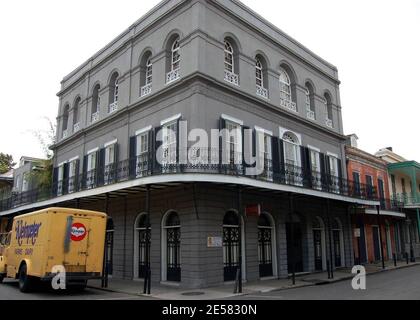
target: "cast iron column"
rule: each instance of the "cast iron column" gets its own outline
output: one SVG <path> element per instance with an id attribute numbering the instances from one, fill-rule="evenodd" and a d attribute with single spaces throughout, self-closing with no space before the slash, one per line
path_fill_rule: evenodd
<path id="1" fill-rule="evenodd" d="M 242 293 L 242 227 L 243 229 L 242 222 L 242 209 L 241 211 L 242 203 L 242 191 L 240 186 L 238 186 L 237 202 L 238 218 L 238 224 L 239 242 L 238 240 L 239 246 L 239 253 L 238 257 L 239 259 L 235 288 L 235 293 Z"/>
<path id="2" fill-rule="evenodd" d="M 328 233 L 329 243 L 330 269 L 330 279 L 334 279 L 333 264 L 332 242 L 331 232 L 330 215 L 330 203 L 328 198 L 327 200 L 327 204 L 326 208 L 327 212 L 327 229 Z"/>
<path id="3" fill-rule="evenodd" d="M 294 247 L 295 243 L 294 236 L 294 231 L 293 218 L 294 210 L 293 195 L 291 192 L 289 195 L 289 209 L 290 229 L 290 236 L 291 246 L 290 244 L 291 251 L 290 255 L 291 259 L 290 263 L 292 270 L 292 284 L 295 285 L 295 252 Z"/>
<path id="4" fill-rule="evenodd" d="M 380 248 L 382 264 L 382 269 L 385 269 L 385 264 L 383 248 L 381 227 L 380 212 L 380 207 L 381 206 L 377 205 L 377 220 L 379 232 L 379 236 Z"/>
<path id="5" fill-rule="evenodd" d="M 143 293 L 146 294 L 151 294 L 151 278 L 150 257 L 150 185 L 146 185 L 146 216 L 147 214 L 146 227 L 145 252 L 146 257 L 145 258 L 146 270 Z"/>

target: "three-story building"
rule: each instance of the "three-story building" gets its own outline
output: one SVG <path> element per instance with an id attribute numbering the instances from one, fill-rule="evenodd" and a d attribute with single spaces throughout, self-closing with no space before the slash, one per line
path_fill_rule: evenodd
<path id="1" fill-rule="evenodd" d="M 106 211 L 110 217 L 108 230 L 107 265 L 115 278 L 142 279 L 151 271 L 152 281 L 179 285 L 186 288 L 205 287 L 232 281 L 240 274 L 244 280 L 287 277 L 290 273 L 319 271 L 353 265 L 353 256 L 350 208 L 356 205 L 379 205 L 375 193 L 357 192 L 346 174 L 343 130 L 337 68 L 319 57 L 238 1 L 222 0 L 164 0 L 110 43 L 63 79 L 59 94 L 57 142 L 54 146 L 54 181 L 50 199 L 28 205 L 15 203 L 0 214 L 9 215 L 52 204 Z"/>

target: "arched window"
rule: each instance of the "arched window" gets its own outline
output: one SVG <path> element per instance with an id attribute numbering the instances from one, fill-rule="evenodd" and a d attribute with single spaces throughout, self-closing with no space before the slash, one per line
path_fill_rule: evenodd
<path id="1" fill-rule="evenodd" d="M 68 135 L 68 130 L 69 112 L 69 106 L 67 103 L 64 108 L 63 117 L 62 135 L 62 137 L 63 139 L 67 137 Z"/>
<path id="2" fill-rule="evenodd" d="M 332 103 L 331 98 L 329 94 L 327 93 L 325 93 L 324 98 L 325 107 L 326 111 L 326 125 L 331 128 L 333 128 L 333 120 Z"/>
<path id="3" fill-rule="evenodd" d="M 135 238 L 134 259 L 135 263 L 134 267 L 135 273 L 134 271 L 135 276 L 142 279 L 146 276 L 148 268 L 147 261 L 149 261 L 150 266 L 150 244 L 151 236 L 150 232 L 151 231 L 147 232 L 147 214 L 142 212 L 137 218 L 135 222 Z M 148 259 L 146 258 L 148 254 Z"/>
<path id="4" fill-rule="evenodd" d="M 119 90 L 119 81 L 118 77 L 119 77 L 118 73 L 115 72 L 112 76 L 110 81 L 109 92 L 109 114 L 118 110 Z"/>
<path id="5" fill-rule="evenodd" d="M 241 240 L 240 242 L 239 224 L 240 222 L 238 214 L 234 211 L 230 210 L 225 215 L 223 221 L 223 252 L 224 274 L 224 281 L 234 281 L 239 267 L 240 246 Z M 242 232 L 243 235 L 243 228 L 241 228 Z"/>
<path id="6" fill-rule="evenodd" d="M 178 36 L 173 36 L 172 39 L 176 37 L 172 42 L 168 42 L 171 44 L 170 48 L 167 48 L 168 51 L 170 51 L 170 57 L 169 66 L 167 68 L 168 71 L 166 81 L 167 84 L 172 82 L 180 78 L 180 64 L 181 60 L 180 49 L 180 37 Z"/>
<path id="7" fill-rule="evenodd" d="M 286 183 L 294 185 L 301 185 L 302 183 L 301 161 L 300 150 L 300 145 L 299 140 L 295 134 L 289 131 L 288 131 L 283 134 L 282 138 L 284 146 L 284 154 L 286 174 Z"/>
<path id="8" fill-rule="evenodd" d="M 280 83 L 280 103 L 282 107 L 285 107 L 293 111 L 297 111 L 296 106 L 296 102 L 295 104 L 292 100 L 292 92 L 290 76 L 289 75 L 285 69 L 281 68 L 280 71 L 279 81 Z"/>
<path id="9" fill-rule="evenodd" d="M 100 95 L 99 97 L 100 86 L 98 83 L 93 90 L 92 103 L 92 108 L 91 121 L 92 123 L 97 121 L 99 120 L 100 104 Z"/>
<path id="10" fill-rule="evenodd" d="M 255 59 L 256 63 L 255 65 L 256 75 L 256 94 L 262 97 L 267 99 L 268 97 L 268 93 L 267 86 L 268 78 L 266 73 L 267 65 L 266 61 L 265 60 L 261 55 L 257 55 Z"/>
<path id="11" fill-rule="evenodd" d="M 230 83 L 238 86 L 239 84 L 238 67 L 238 63 L 237 58 L 238 60 L 238 52 L 234 51 L 237 50 L 236 44 L 233 43 L 231 39 L 225 39 L 224 42 L 224 80 Z"/>
<path id="12" fill-rule="evenodd" d="M 151 54 L 152 55 L 150 51 L 147 51 L 143 56 L 140 63 L 140 69 L 141 73 L 140 78 L 140 96 L 142 97 L 147 95 L 151 93 L 152 92 L 153 70 L 153 66 L 151 58 Z"/>
<path id="13" fill-rule="evenodd" d="M 315 120 L 315 108 L 313 98 L 313 94 L 314 94 L 312 86 L 311 87 L 310 83 L 306 83 L 305 88 L 305 103 L 306 107 L 307 117 L 312 120 Z"/>
<path id="14" fill-rule="evenodd" d="M 259 58 L 257 56 L 256 63 L 256 82 L 257 86 L 264 87 L 263 70 L 263 66 Z"/>
<path id="15" fill-rule="evenodd" d="M 177 282 L 181 281 L 181 249 L 180 245 L 181 237 L 181 226 L 179 217 L 177 213 L 173 211 L 169 211 L 165 216 L 163 220 L 162 227 L 162 250 L 162 279 L 165 281 L 172 281 Z"/>
<path id="16" fill-rule="evenodd" d="M 275 264 L 276 260 L 275 258 L 276 254 L 275 245 L 275 234 L 274 225 L 272 221 L 272 217 L 267 213 L 262 213 L 258 220 L 258 246 L 259 268 L 259 273 L 261 278 L 265 277 L 269 277 L 274 275 L 276 270 Z"/>
<path id="17" fill-rule="evenodd" d="M 74 130 L 75 132 L 79 130 L 80 129 L 79 126 L 75 126 L 79 123 L 80 111 L 80 105 L 81 99 L 82 98 L 78 97 L 75 102 L 74 104 L 73 113 L 73 122 Z"/>
<path id="18" fill-rule="evenodd" d="M 225 40 L 224 44 L 225 60 L 224 59 L 225 66 L 225 70 L 229 72 L 234 73 L 234 50 L 232 46 L 229 41 Z"/>
<path id="19" fill-rule="evenodd" d="M 174 42 L 172 46 L 172 53 L 171 57 L 172 57 L 171 71 L 178 70 L 180 66 L 180 61 L 181 59 L 179 51 L 180 47 L 179 42 L 179 38 L 177 38 Z"/>

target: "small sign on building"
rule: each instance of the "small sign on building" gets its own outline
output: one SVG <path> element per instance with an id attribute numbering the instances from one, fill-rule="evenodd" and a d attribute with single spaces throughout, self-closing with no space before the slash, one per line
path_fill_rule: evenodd
<path id="1" fill-rule="evenodd" d="M 222 237 L 217 237 L 209 236 L 207 239 L 207 247 L 210 248 L 218 248 L 223 246 L 223 244 Z"/>
<path id="2" fill-rule="evenodd" d="M 354 237 L 356 238 L 360 238 L 361 232 L 360 228 L 355 228 L 354 231 Z"/>
<path id="3" fill-rule="evenodd" d="M 253 204 L 251 205 L 247 205 L 245 209 L 246 216 L 257 216 L 257 217 L 261 215 L 261 205 L 259 204 Z"/>

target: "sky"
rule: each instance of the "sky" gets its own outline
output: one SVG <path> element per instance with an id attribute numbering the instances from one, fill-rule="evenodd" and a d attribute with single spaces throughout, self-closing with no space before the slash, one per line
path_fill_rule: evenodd
<path id="1" fill-rule="evenodd" d="M 336 66 L 339 71 L 342 113 L 345 134 L 356 133 L 359 138 L 359 148 L 372 153 L 384 147 L 393 147 L 395 152 L 410 160 L 420 161 L 420 141 L 418 137 L 420 124 L 420 0 L 354 0 L 350 1 L 324 0 L 243 0 L 242 2 L 315 53 Z M 21 156 L 44 157 L 44 151 L 34 133 L 48 131 L 48 118 L 55 123 L 58 109 L 58 99 L 56 94 L 60 89 L 60 81 L 69 73 L 84 62 L 159 2 L 156 0 L 88 0 L 57 1 L 53 0 L 3 1 L 0 12 L 0 36 L 1 40 L 0 61 L 0 91 L 2 99 L 0 106 L 0 152 L 12 154 L 16 162 Z"/>

